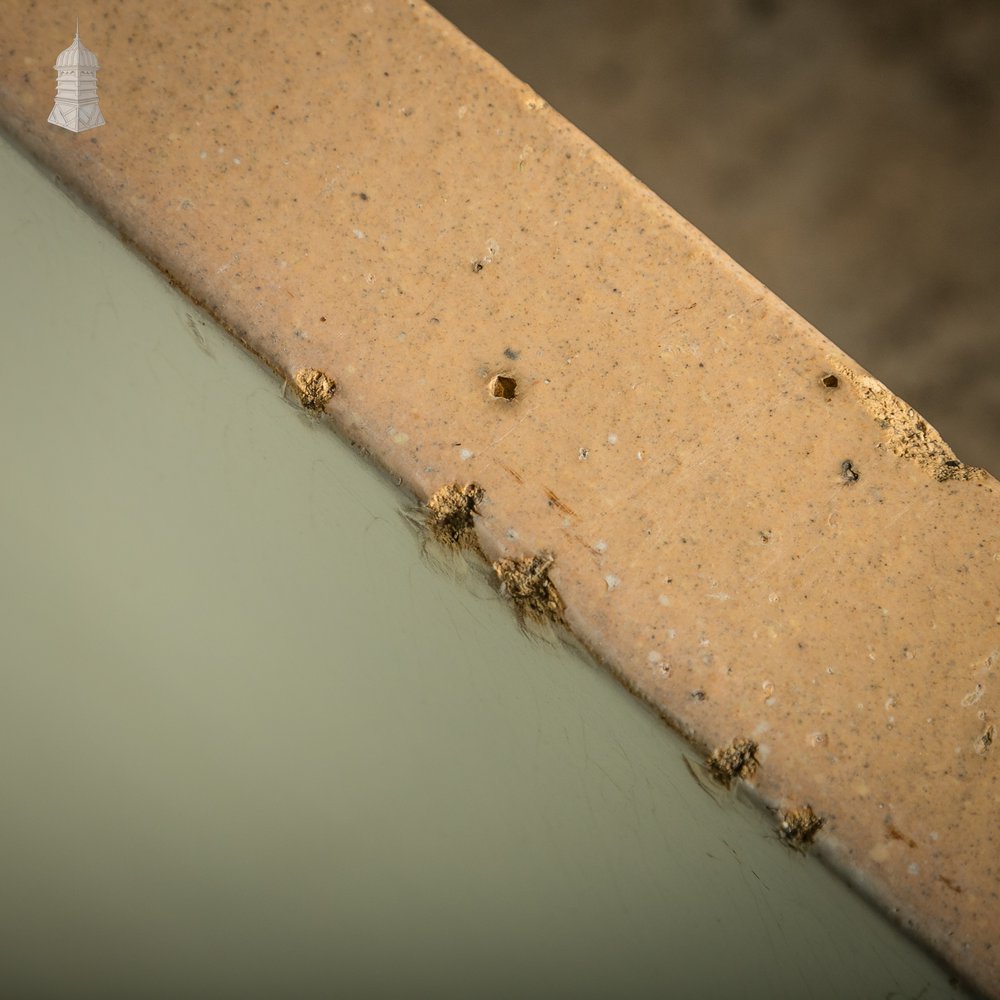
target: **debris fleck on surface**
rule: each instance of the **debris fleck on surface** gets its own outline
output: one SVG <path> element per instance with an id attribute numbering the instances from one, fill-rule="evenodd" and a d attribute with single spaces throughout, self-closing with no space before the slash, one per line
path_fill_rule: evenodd
<path id="1" fill-rule="evenodd" d="M 817 834 L 824 825 L 824 820 L 815 814 L 811 806 L 806 805 L 800 808 L 787 810 L 781 813 L 778 834 L 785 843 L 799 850 L 803 850 L 814 841 Z"/>
<path id="2" fill-rule="evenodd" d="M 494 239 L 490 239 L 486 245 L 486 252 L 483 257 L 476 259 L 471 262 L 472 269 L 474 273 L 478 273 L 495 260 L 499 251 L 499 246 Z"/>
<path id="3" fill-rule="evenodd" d="M 504 558 L 494 562 L 493 567 L 499 579 L 501 594 L 512 602 L 520 620 L 525 620 L 561 622 L 563 618 L 564 605 L 548 574 L 555 558 L 549 553 L 541 553 L 536 555 L 513 558 Z"/>
<path id="4" fill-rule="evenodd" d="M 305 409 L 316 412 L 324 410 L 325 404 L 332 398 L 336 391 L 336 382 L 320 370 L 312 368 L 298 369 L 294 376 L 294 383 L 300 395 L 302 405 Z"/>
<path id="5" fill-rule="evenodd" d="M 756 754 L 759 746 L 755 741 L 744 738 L 737 738 L 730 746 L 717 748 L 708 759 L 707 763 L 714 777 L 728 788 L 735 779 L 749 780 L 755 774 L 759 764 Z"/>
<path id="6" fill-rule="evenodd" d="M 851 460 L 844 460 L 841 465 L 841 475 L 844 482 L 849 484 L 856 482 L 860 479 L 860 474 Z"/>
<path id="7" fill-rule="evenodd" d="M 435 539 L 448 547 L 480 550 L 473 519 L 478 512 L 478 506 L 485 498 L 485 490 L 474 482 L 463 486 L 453 483 L 443 487 L 430 497 L 426 505 L 428 527 Z"/>

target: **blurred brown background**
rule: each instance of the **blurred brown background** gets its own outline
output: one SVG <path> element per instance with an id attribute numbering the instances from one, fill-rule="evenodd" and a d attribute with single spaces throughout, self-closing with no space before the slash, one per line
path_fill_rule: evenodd
<path id="1" fill-rule="evenodd" d="M 924 415 L 966 461 L 1000 473 L 1000 0 L 432 0 L 437 9 L 531 86 L 780 296 Z"/>

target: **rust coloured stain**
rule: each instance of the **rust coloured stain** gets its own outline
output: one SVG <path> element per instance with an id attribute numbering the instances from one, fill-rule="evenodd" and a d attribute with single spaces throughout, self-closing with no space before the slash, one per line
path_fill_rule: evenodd
<path id="1" fill-rule="evenodd" d="M 891 839 L 903 842 L 913 850 L 918 846 L 916 841 L 903 833 L 894 826 L 890 824 L 887 828 L 888 835 Z"/>
<path id="2" fill-rule="evenodd" d="M 550 505 L 555 507 L 567 515 L 576 518 L 579 517 L 574 510 L 561 500 L 558 497 L 552 490 L 545 488 L 545 492 Z"/>
<path id="3" fill-rule="evenodd" d="M 497 461 L 497 464 L 501 466 L 518 484 L 523 484 L 523 477 L 504 463 Z"/>

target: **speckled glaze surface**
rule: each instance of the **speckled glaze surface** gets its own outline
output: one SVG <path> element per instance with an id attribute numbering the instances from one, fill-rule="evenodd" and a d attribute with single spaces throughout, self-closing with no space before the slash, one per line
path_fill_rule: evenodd
<path id="1" fill-rule="evenodd" d="M 482 486 L 478 537 L 488 559 L 547 552 L 569 626 L 588 647 L 705 751 L 744 736 L 760 743 L 754 787 L 774 809 L 810 805 L 826 821 L 816 847 L 835 865 L 987 993 L 1000 981 L 1000 801 L 997 685 L 1000 680 L 1000 497 L 995 479 L 961 464 L 920 419 L 544 103 L 420 2 L 153 4 L 122 0 L 80 19 L 80 37 L 102 62 L 97 84 L 107 127 L 76 135 L 46 124 L 54 93 L 52 61 L 71 39 L 77 7 L 53 0 L 23 5 L 5 17 L 0 116 L 14 136 L 290 384 L 303 367 L 326 373 L 338 386 L 325 408 L 334 424 L 423 500 L 452 481 Z M 498 373 L 516 380 L 516 398 L 494 397 L 489 384 Z"/>

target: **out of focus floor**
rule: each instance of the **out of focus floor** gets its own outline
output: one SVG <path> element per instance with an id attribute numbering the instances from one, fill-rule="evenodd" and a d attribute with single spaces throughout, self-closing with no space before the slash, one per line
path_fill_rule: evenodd
<path id="1" fill-rule="evenodd" d="M 491 0 L 433 0 L 438 9 L 599 143 L 742 264 L 933 423 L 963 459 L 1000 475 L 1000 248 L 1000 3 L 991 0 Z"/>

